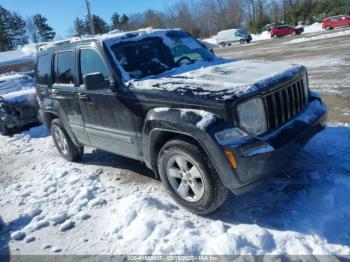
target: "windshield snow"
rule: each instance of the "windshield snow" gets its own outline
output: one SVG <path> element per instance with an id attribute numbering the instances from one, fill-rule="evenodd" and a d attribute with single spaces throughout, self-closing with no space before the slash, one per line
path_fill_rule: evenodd
<path id="1" fill-rule="evenodd" d="M 187 64 L 191 64 L 197 61 L 210 61 L 216 58 L 205 46 L 185 32 L 179 31 L 168 31 L 163 37 L 157 36 L 152 36 L 146 37 L 137 41 L 123 41 L 115 44 L 110 47 L 114 55 L 122 67 L 129 75 L 131 79 L 140 79 L 154 75 L 158 75 L 168 70 Z"/>

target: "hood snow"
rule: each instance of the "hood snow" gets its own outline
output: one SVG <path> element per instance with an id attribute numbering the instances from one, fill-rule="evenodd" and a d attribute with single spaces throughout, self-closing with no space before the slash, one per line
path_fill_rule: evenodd
<path id="1" fill-rule="evenodd" d="M 0 75 L 0 102 L 6 101 L 7 104 L 15 105 L 22 104 L 36 104 L 35 80 L 31 77 L 25 74 L 21 73 L 11 72 L 13 73 L 9 73 Z"/>
<path id="2" fill-rule="evenodd" d="M 135 80 L 127 82 L 131 88 L 151 90 L 159 90 L 181 92 L 186 92 L 191 91 L 194 95 L 207 96 L 214 96 L 218 100 L 226 100 L 235 97 L 239 97 L 262 88 L 275 84 L 288 79 L 294 76 L 303 70 L 302 66 L 287 64 L 283 63 L 241 60 L 228 60 L 218 59 L 217 63 L 209 62 L 198 62 L 191 65 L 183 66 L 165 73 L 158 76 L 141 80 Z"/>

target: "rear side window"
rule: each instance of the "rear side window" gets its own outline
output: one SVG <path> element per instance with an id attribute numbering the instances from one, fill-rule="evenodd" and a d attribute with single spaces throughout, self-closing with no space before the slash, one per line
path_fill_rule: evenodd
<path id="1" fill-rule="evenodd" d="M 65 52 L 61 52 L 56 54 L 55 57 L 55 83 L 68 84 L 74 84 L 75 64 L 75 59 L 74 52 L 72 51 L 67 51 Z"/>
<path id="2" fill-rule="evenodd" d="M 95 73 L 102 73 L 106 79 L 107 77 L 108 79 L 108 71 L 106 66 L 98 52 L 92 49 L 82 49 L 80 52 L 80 65 L 81 75 L 82 77 L 88 74 Z"/>
<path id="3" fill-rule="evenodd" d="M 43 85 L 48 85 L 51 77 L 51 55 L 47 54 L 48 55 L 43 55 L 38 57 L 37 66 L 37 74 L 36 79 L 37 77 L 37 83 Z"/>

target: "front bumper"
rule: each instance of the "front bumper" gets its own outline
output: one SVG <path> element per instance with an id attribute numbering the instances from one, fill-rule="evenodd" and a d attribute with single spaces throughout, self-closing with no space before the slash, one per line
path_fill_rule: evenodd
<path id="1" fill-rule="evenodd" d="M 15 128 L 20 128 L 24 126 L 38 122 L 38 112 L 37 108 L 29 105 L 22 105 L 20 106 L 11 106 L 6 109 L 2 108 L 0 108 L 0 117 L 3 122 L 6 126 L 6 127 L 10 129 Z"/>
<path id="2" fill-rule="evenodd" d="M 225 146 L 224 149 L 229 150 L 234 153 L 237 163 L 237 168 L 233 169 L 229 164 L 223 153 L 219 158 L 224 157 L 221 159 L 217 159 L 215 166 L 216 166 L 225 186 L 229 188 L 233 193 L 238 194 L 244 193 L 256 185 L 256 183 L 267 177 L 272 175 L 287 165 L 290 159 L 298 153 L 314 135 L 321 131 L 325 127 L 327 118 L 327 109 L 323 102 L 317 98 L 313 98 L 303 112 L 297 116 L 292 120 L 273 132 L 263 136 L 246 138 L 240 143 L 236 143 L 232 145 Z M 218 164 L 222 165 L 218 168 Z"/>

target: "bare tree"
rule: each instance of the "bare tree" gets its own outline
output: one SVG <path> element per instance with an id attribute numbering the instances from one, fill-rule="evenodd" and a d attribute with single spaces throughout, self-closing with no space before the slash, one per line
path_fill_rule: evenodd
<path id="1" fill-rule="evenodd" d="M 37 43 L 39 42 L 39 33 L 36 26 L 35 25 L 33 18 L 34 17 L 28 17 L 26 22 L 27 30 L 29 36 L 32 42 Z"/>

